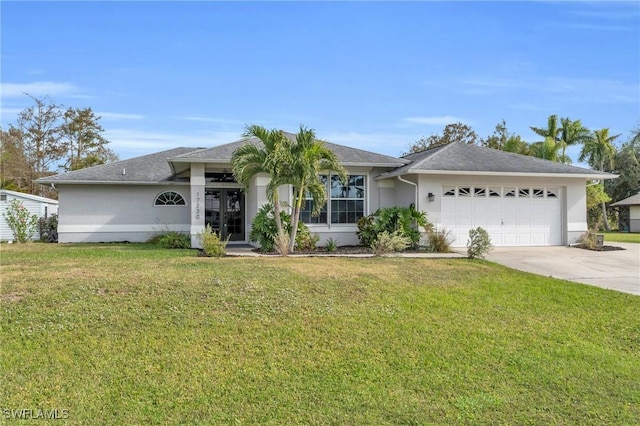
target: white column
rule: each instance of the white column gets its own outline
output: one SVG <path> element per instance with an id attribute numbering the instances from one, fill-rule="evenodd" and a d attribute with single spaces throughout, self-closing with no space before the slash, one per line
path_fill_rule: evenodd
<path id="1" fill-rule="evenodd" d="M 205 211 L 205 196 L 204 192 L 205 188 L 205 183 L 204 164 L 200 163 L 192 163 L 191 166 L 190 180 L 191 202 L 191 225 L 190 229 L 191 241 L 191 246 L 194 248 L 201 248 L 200 244 L 196 235 L 204 229 Z"/>

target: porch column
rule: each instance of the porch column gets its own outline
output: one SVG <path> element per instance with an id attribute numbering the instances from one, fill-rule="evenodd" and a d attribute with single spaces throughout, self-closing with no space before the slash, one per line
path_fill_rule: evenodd
<path id="1" fill-rule="evenodd" d="M 191 163 L 190 182 L 191 208 L 191 224 L 190 228 L 191 244 L 191 248 L 201 248 L 201 247 L 196 235 L 204 229 L 205 219 L 205 179 L 204 164 L 200 163 Z"/>

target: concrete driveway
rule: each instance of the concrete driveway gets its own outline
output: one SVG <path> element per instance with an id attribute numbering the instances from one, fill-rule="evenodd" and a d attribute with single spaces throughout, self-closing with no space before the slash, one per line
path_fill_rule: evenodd
<path id="1" fill-rule="evenodd" d="M 496 248 L 488 255 L 486 259 L 514 269 L 577 282 L 615 290 L 640 296 L 640 244 L 622 243 L 606 243 L 612 246 L 621 247 L 626 250 L 606 251 L 599 252 L 561 246 L 549 247 L 534 247 Z"/>

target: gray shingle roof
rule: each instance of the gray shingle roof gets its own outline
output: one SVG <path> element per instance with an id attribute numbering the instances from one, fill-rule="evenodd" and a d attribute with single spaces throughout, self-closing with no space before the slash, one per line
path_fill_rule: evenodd
<path id="1" fill-rule="evenodd" d="M 409 161 L 402 159 L 354 148 L 323 141 L 327 148 L 336 154 L 340 163 L 346 166 L 352 166 L 361 165 L 365 166 L 394 167 L 400 167 Z M 259 144 L 258 138 L 247 138 L 241 140 L 226 144 L 181 155 L 171 159 L 174 162 L 185 162 L 198 161 L 216 163 L 230 163 L 233 152 L 239 147 L 248 143 Z M 295 134 L 284 132 L 290 139 L 295 140 Z"/>
<path id="2" fill-rule="evenodd" d="M 595 178 L 615 178 L 615 175 L 584 168 L 568 165 L 524 155 L 502 151 L 490 148 L 454 142 L 447 145 L 441 146 L 403 157 L 413 162 L 404 166 L 380 176 L 382 178 L 414 173 L 428 173 L 449 172 L 456 173 L 469 172 L 515 174 L 525 175 L 532 174 L 555 174 L 583 176 L 589 175 Z"/>
<path id="3" fill-rule="evenodd" d="M 55 183 L 100 183 L 104 182 L 123 183 L 167 183 L 179 181 L 174 175 L 167 160 L 172 157 L 201 149 L 181 147 L 173 149 L 97 166 L 39 179 L 38 182 L 46 184 Z"/>
<path id="4" fill-rule="evenodd" d="M 638 194 L 634 195 L 622 200 L 615 203 L 611 204 L 611 206 L 625 206 L 640 205 L 640 191 Z"/>

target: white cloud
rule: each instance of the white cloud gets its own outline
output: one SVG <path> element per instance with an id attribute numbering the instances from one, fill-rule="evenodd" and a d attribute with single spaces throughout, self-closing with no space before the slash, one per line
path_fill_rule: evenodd
<path id="1" fill-rule="evenodd" d="M 461 118 L 447 115 L 448 116 L 433 116 L 419 117 L 421 116 L 413 117 L 408 117 L 403 119 L 403 121 L 411 123 L 429 125 L 438 126 L 442 126 L 453 123 L 458 122 L 464 122 L 462 123 L 468 122 Z"/>
<path id="2" fill-rule="evenodd" d="M 64 95 L 69 96 L 78 96 L 78 88 L 71 83 L 63 82 L 64 83 L 45 81 L 37 81 L 39 82 L 23 83 L 0 83 L 0 91 L 2 98 L 10 98 L 23 97 L 25 93 L 29 94 L 36 97 L 49 95 L 50 96 L 60 96 Z"/>
<path id="3" fill-rule="evenodd" d="M 96 115 L 100 116 L 103 120 L 114 120 L 112 121 L 121 120 L 140 120 L 144 118 L 144 116 L 139 114 L 114 113 L 114 112 L 96 112 Z"/>

